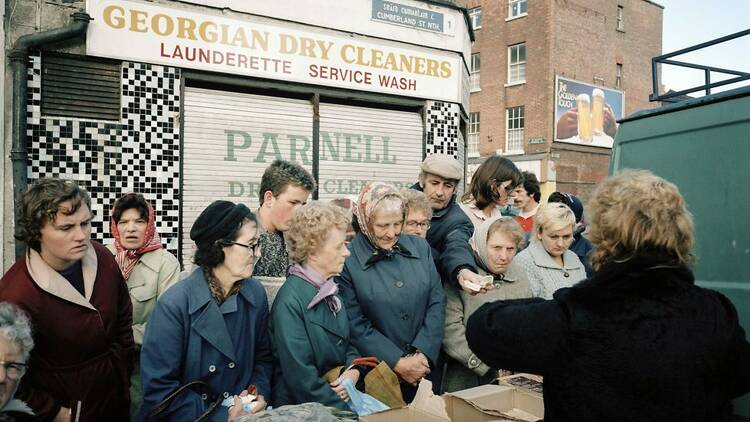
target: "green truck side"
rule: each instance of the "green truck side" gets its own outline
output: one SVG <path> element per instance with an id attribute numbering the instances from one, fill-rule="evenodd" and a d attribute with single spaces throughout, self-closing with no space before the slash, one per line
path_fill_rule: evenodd
<path id="1" fill-rule="evenodd" d="M 750 86 L 639 112 L 622 120 L 615 140 L 610 165 L 610 174 L 629 168 L 648 169 L 676 184 L 685 198 L 695 221 L 697 263 L 694 269 L 696 280 L 699 285 L 719 291 L 728 297 L 736 307 L 746 335 L 750 335 L 750 177 Z M 750 394 L 735 401 L 735 411 L 738 416 L 750 417 Z"/>

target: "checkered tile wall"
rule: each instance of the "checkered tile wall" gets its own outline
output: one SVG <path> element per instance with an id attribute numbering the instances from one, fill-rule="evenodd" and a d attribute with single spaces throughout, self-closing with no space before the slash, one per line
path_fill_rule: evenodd
<path id="1" fill-rule="evenodd" d="M 156 213 L 157 229 L 165 246 L 178 257 L 179 187 L 179 141 L 180 70 L 175 68 L 130 62 L 122 62 L 121 117 L 119 121 L 105 121 L 41 115 L 41 63 L 43 56 L 37 54 L 30 57 L 28 83 L 27 134 L 29 138 L 29 150 L 28 175 L 30 183 L 41 177 L 59 177 L 75 180 L 89 191 L 92 197 L 92 209 L 95 215 L 92 225 L 92 238 L 104 243 L 111 243 L 112 239 L 109 228 L 110 209 L 115 200 L 124 193 L 135 191 L 143 194 L 152 204 Z"/>
<path id="2" fill-rule="evenodd" d="M 463 143 L 459 132 L 460 124 L 460 108 L 458 104 L 433 101 L 427 101 L 427 129 L 426 154 L 441 153 L 451 155 L 463 163 Z"/>

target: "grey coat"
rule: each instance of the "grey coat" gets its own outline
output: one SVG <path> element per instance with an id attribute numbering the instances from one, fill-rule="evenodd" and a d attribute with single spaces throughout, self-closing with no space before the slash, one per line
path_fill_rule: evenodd
<path id="1" fill-rule="evenodd" d="M 444 376 L 444 391 L 451 392 L 477 386 L 492 380 L 498 374 L 489 372 L 491 368 L 480 360 L 469 347 L 466 337 L 466 325 L 470 316 L 483 304 L 500 300 L 527 298 L 532 297 L 530 283 L 524 270 L 514 260 L 505 273 L 503 280 L 496 280 L 494 289 L 484 294 L 471 295 L 452 286 L 446 286 L 446 306 L 445 335 L 443 341 L 443 348 L 448 357 L 447 364 L 447 370 Z M 480 268 L 480 275 L 488 275 L 485 271 Z"/>
<path id="2" fill-rule="evenodd" d="M 437 360 L 443 336 L 445 313 L 445 296 L 440 278 L 435 268 L 429 246 L 423 238 L 410 235 L 401 235 L 398 244 L 405 251 L 395 253 L 374 263 L 368 263 L 375 250 L 363 234 L 358 233 L 350 245 L 351 255 L 347 258 L 343 271 L 336 279 L 350 322 L 351 342 L 363 356 L 374 356 L 386 362 L 392 368 L 403 355 L 416 347 L 434 364 Z"/>
<path id="3" fill-rule="evenodd" d="M 514 259 L 525 271 L 531 284 L 533 297 L 540 297 L 546 299 L 552 299 L 554 292 L 563 287 L 571 287 L 586 278 L 585 268 L 576 254 L 569 250 L 565 251 L 563 257 L 564 267 L 559 266 L 546 251 L 541 241 L 533 240 L 526 249 L 518 253 Z"/>

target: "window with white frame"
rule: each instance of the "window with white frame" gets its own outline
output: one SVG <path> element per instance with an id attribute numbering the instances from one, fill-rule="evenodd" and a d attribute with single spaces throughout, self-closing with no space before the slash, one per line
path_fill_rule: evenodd
<path id="1" fill-rule="evenodd" d="M 469 155 L 474 156 L 479 156 L 479 147 L 480 125 L 480 112 L 471 112 L 469 116 L 468 141 L 468 151 Z"/>
<path id="2" fill-rule="evenodd" d="M 511 84 L 525 82 L 525 72 L 526 54 L 525 43 L 522 43 L 514 45 L 508 47 L 508 83 Z"/>
<path id="3" fill-rule="evenodd" d="M 470 76 L 471 88 L 471 92 L 479 91 L 481 90 L 480 83 L 480 74 L 481 62 L 480 53 L 474 53 L 471 57 L 471 71 Z"/>
<path id="4" fill-rule="evenodd" d="M 481 28 L 481 7 L 476 7 L 474 8 L 468 10 L 470 11 L 468 11 L 471 24 L 473 30 L 476 30 Z"/>
<path id="5" fill-rule="evenodd" d="M 621 89 L 622 87 L 623 66 L 621 63 L 617 63 L 616 66 L 615 84 L 615 88 Z"/>
<path id="6" fill-rule="evenodd" d="M 524 137 L 524 106 L 519 106 L 506 109 L 506 153 L 523 153 Z"/>
<path id="7" fill-rule="evenodd" d="M 617 30 L 622 31 L 624 31 L 624 7 L 620 5 L 617 6 L 616 26 Z"/>
<path id="8" fill-rule="evenodd" d="M 513 18 L 522 16 L 527 14 L 527 0 L 508 0 L 508 18 Z"/>

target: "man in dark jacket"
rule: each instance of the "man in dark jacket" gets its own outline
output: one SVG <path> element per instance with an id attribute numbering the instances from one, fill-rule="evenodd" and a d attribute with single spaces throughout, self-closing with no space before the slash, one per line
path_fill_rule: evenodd
<path id="1" fill-rule="evenodd" d="M 71 181 L 56 179 L 39 179 L 22 198 L 21 239 L 29 246 L 26 255 L 20 258 L 0 280 L 0 301 L 14 303 L 28 314 L 34 326 L 33 338 L 36 345 L 31 352 L 28 372 L 21 380 L 17 396 L 31 407 L 38 420 L 113 421 L 129 421 L 129 380 L 133 368 L 134 344 L 132 329 L 132 307 L 128 290 L 113 256 L 104 246 L 90 240 L 91 226 L 90 198 L 87 192 Z"/>
<path id="2" fill-rule="evenodd" d="M 433 210 L 433 215 L 426 239 L 432 248 L 437 267 L 445 282 L 459 286 L 468 293 L 475 294 L 478 290 L 467 287 L 471 284 L 481 285 L 481 278 L 476 272 L 474 257 L 469 242 L 473 232 L 473 224 L 455 201 L 456 189 L 463 176 L 463 169 L 459 162 L 449 155 L 441 154 L 432 154 L 423 161 L 418 183 L 413 188 L 424 192 L 428 199 Z M 482 288 L 481 292 L 487 291 Z"/>

